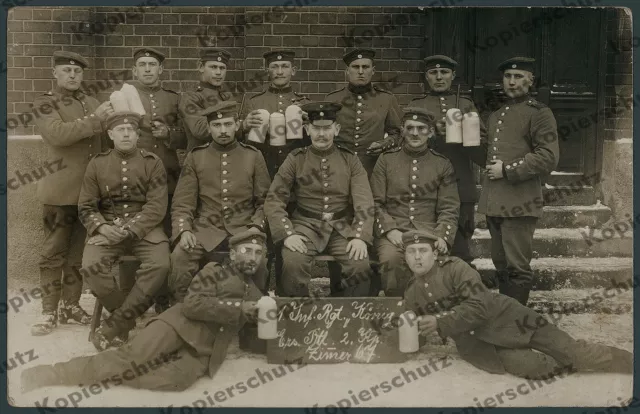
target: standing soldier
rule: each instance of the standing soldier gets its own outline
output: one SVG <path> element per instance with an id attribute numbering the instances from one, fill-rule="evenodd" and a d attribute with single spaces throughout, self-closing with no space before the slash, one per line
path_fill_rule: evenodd
<path id="1" fill-rule="evenodd" d="M 247 100 L 244 113 L 248 114 L 243 119 L 243 130 L 247 133 L 251 128 L 260 127 L 262 123 L 258 110 L 263 109 L 271 113 L 277 112 L 284 115 L 287 107 L 292 104 L 301 105 L 309 102 L 306 96 L 301 95 L 291 89 L 291 80 L 295 75 L 297 69 L 294 64 L 295 52 L 286 50 L 274 50 L 264 53 L 265 65 L 271 83 L 267 89 Z M 268 134 L 264 143 L 249 142 L 260 150 L 264 156 L 271 179 L 273 179 L 278 170 L 290 152 L 294 149 L 310 145 L 310 141 L 307 135 L 303 133 L 303 139 L 288 139 L 285 146 L 270 146 Z M 282 269 L 282 254 L 281 249 L 274 249 L 275 257 L 276 295 L 282 295 L 281 279 Z M 289 204 L 288 212 L 293 213 L 293 203 Z M 303 129 L 302 122 L 297 128 Z"/>
<path id="2" fill-rule="evenodd" d="M 503 88 L 508 99 L 502 107 L 491 114 L 488 123 L 488 141 L 486 174 L 477 211 L 486 215 L 491 238 L 492 260 L 496 268 L 500 292 L 519 300 L 523 305 L 527 303 L 533 275 L 530 265 L 533 245 L 533 236 L 538 218 L 543 214 L 543 202 L 542 185 L 547 175 L 556 168 L 559 160 L 559 148 L 556 121 L 552 112 L 549 108 L 529 95 L 529 91 L 534 81 L 533 69 L 535 60 L 531 58 L 515 57 L 505 61 L 498 66 L 503 73 Z"/>
<path id="3" fill-rule="evenodd" d="M 451 161 L 456 175 L 460 202 L 460 212 L 457 223 L 457 231 L 451 247 L 451 255 L 458 257 L 470 264 L 474 258 L 470 251 L 470 244 L 475 228 L 474 214 L 477 196 L 475 175 L 471 159 L 483 168 L 486 160 L 486 147 L 465 147 L 461 144 L 451 143 L 446 143 L 446 122 L 453 122 L 446 118 L 447 109 L 458 108 L 463 115 L 470 112 L 478 112 L 473 102 L 469 99 L 457 96 L 451 89 L 452 82 L 455 78 L 457 62 L 449 57 L 441 55 L 434 55 L 424 59 L 426 65 L 425 70 L 425 77 L 431 90 L 421 97 L 411 101 L 410 106 L 424 108 L 435 114 L 440 115 L 440 119 L 436 126 L 436 134 L 430 141 L 430 147 L 446 157 Z M 486 142 L 486 130 L 481 123 L 481 135 L 484 146 Z"/>
<path id="4" fill-rule="evenodd" d="M 369 177 L 372 172 L 379 154 L 383 151 L 399 144 L 402 113 L 397 100 L 392 93 L 373 85 L 371 81 L 375 71 L 374 61 L 375 51 L 370 49 L 356 49 L 344 55 L 343 60 L 347 66 L 345 72 L 349 82 L 347 86 L 328 94 L 326 100 L 342 104 L 342 109 L 338 114 L 337 124 L 341 126 L 339 135 L 336 139 L 336 143 L 357 154 Z"/>
<path id="5" fill-rule="evenodd" d="M 211 142 L 211 136 L 207 119 L 202 113 L 202 111 L 223 101 L 232 100 L 233 96 L 230 92 L 224 92 L 223 87 L 227 72 L 227 66 L 231 56 L 229 52 L 223 49 L 215 48 L 205 48 L 200 51 L 200 60 L 197 67 L 201 75 L 199 86 L 194 91 L 184 92 L 180 100 L 179 106 L 180 114 L 184 123 L 188 141 L 187 151 L 189 151 L 195 147 Z"/>
<path id="6" fill-rule="evenodd" d="M 263 206 L 270 184 L 270 180 L 263 156 L 256 148 L 237 141 L 235 137 L 239 125 L 236 101 L 225 101 L 211 107 L 201 114 L 208 120 L 212 142 L 195 148 L 187 155 L 173 201 L 171 214 L 173 225 L 172 242 L 177 244 L 171 255 L 172 268 L 169 278 L 169 287 L 176 299 L 182 302 L 193 277 L 200 268 L 199 263 L 204 258 L 211 262 L 210 252 L 228 250 L 229 237 L 244 231 L 264 232 L 265 224 Z M 266 266 L 264 262 L 256 275 L 258 287 L 266 291 Z"/>
<path id="7" fill-rule="evenodd" d="M 386 296 L 402 296 L 409 278 L 404 261 L 404 254 L 402 236 L 404 232 L 412 230 L 430 230 L 439 236 L 434 245 L 442 253 L 446 253 L 453 239 L 458 215 L 459 201 L 455 174 L 452 164 L 447 158 L 428 147 L 428 140 L 434 135 L 436 119 L 434 114 L 422 108 L 406 108 L 403 120 L 403 146 L 389 151 L 379 157 L 371 178 L 371 184 L 376 210 L 376 221 L 374 225 L 375 239 L 374 243 L 381 266 L 383 288 Z M 379 295 L 374 286 L 373 296 Z"/>
<path id="8" fill-rule="evenodd" d="M 129 331 L 135 327 L 135 319 L 145 312 L 165 281 L 170 267 L 168 239 L 162 228 L 162 221 L 167 211 L 167 189 L 165 168 L 157 155 L 137 148 L 139 116 L 136 112 L 116 112 L 107 119 L 106 126 L 115 148 L 102 152 L 92 159 L 87 168 L 78 202 L 78 214 L 90 237 L 87 241 L 82 258 L 84 276 L 97 298 L 110 313 L 109 317 L 95 333 L 93 340 L 94 345 L 99 351 L 115 345 L 128 337 Z M 126 298 L 116 283 L 118 268 L 117 261 L 125 254 L 134 254 L 141 263 L 137 271 L 135 284 Z"/>
<path id="9" fill-rule="evenodd" d="M 35 121 L 47 148 L 49 160 L 54 160 L 66 167 L 41 178 L 37 185 L 38 198 L 43 204 L 43 221 L 45 234 L 39 261 L 42 296 L 42 314 L 31 330 L 32 335 L 45 335 L 50 333 L 58 323 L 67 323 L 70 319 L 83 324 L 90 323 L 90 318 L 78 304 L 82 290 L 82 282 L 77 269 L 81 267 L 82 244 L 86 234 L 78 218 L 78 197 L 86 168 L 93 155 L 101 152 L 103 131 L 102 123 L 113 111 L 110 102 L 100 103 L 94 98 L 83 93 L 80 89 L 88 62 L 84 57 L 72 52 L 57 51 L 53 53 L 54 60 L 53 75 L 58 83 L 54 89 L 36 98 L 33 105 L 38 109 L 40 115 Z"/>
<path id="10" fill-rule="evenodd" d="M 270 188 L 265 208 L 274 243 L 285 243 L 282 252 L 284 261 L 282 279 L 283 288 L 285 296 L 309 296 L 309 285 L 313 257 L 324 252 L 335 257 L 341 266 L 344 279 L 333 290 L 347 297 L 368 295 L 371 270 L 366 245 L 372 243 L 373 201 L 367 175 L 358 158 L 350 151 L 334 143 L 334 137 L 340 132 L 340 126 L 335 122 L 341 105 L 331 102 L 317 102 L 304 105 L 301 109 L 308 114 L 309 123 L 305 127 L 313 145 L 292 151 L 278 171 Z M 293 194 L 297 202 L 295 212 L 290 216 L 285 209 Z"/>

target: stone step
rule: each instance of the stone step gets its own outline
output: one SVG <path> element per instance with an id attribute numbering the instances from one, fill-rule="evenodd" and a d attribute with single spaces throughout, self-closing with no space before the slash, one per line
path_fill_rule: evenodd
<path id="1" fill-rule="evenodd" d="M 598 288 L 605 289 L 615 285 L 623 284 L 630 286 L 633 282 L 633 274 L 632 270 L 633 262 L 632 257 L 584 258 L 545 257 L 533 259 L 531 263 L 534 273 L 533 290 L 554 290 L 570 288 L 575 289 Z M 495 267 L 489 258 L 475 259 L 473 263 L 484 280 L 492 279 L 495 274 Z"/>
<path id="2" fill-rule="evenodd" d="M 533 249 L 533 257 L 537 258 L 544 257 L 560 257 L 564 256 L 573 257 L 631 257 L 633 250 L 632 230 L 630 229 L 620 234 L 612 228 L 599 229 L 579 228 L 537 228 L 534 234 Z M 472 254 L 476 257 L 491 257 L 491 239 L 488 229 L 476 229 L 471 244 Z"/>
<path id="3" fill-rule="evenodd" d="M 611 209 L 605 205 L 599 204 L 593 205 L 557 206 L 547 206 L 543 207 L 544 215 L 538 219 L 537 228 L 568 228 L 585 227 L 600 228 L 611 216 Z M 486 218 L 485 214 L 476 213 L 475 218 L 476 227 L 482 229 L 487 229 Z"/>
<path id="4" fill-rule="evenodd" d="M 570 205 L 590 205 L 596 203 L 596 191 L 591 185 L 556 185 L 544 184 L 546 185 L 542 188 L 545 205 L 565 206 Z M 476 193 L 481 195 L 482 185 L 476 185 Z M 579 179 L 571 182 L 575 184 L 579 183 Z"/>

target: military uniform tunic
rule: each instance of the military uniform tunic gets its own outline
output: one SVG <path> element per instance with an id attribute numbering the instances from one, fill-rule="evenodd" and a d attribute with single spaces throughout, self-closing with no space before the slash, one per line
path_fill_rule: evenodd
<path id="1" fill-rule="evenodd" d="M 184 92 L 181 97 L 179 104 L 180 115 L 184 123 L 188 141 L 187 151 L 189 151 L 195 147 L 212 141 L 206 116 L 199 115 L 200 112 L 209 107 L 213 106 L 222 101 L 232 100 L 233 96 L 230 92 L 225 92 L 219 87 L 215 87 L 209 83 L 201 81 L 195 91 Z"/>
<path id="2" fill-rule="evenodd" d="M 138 147 L 154 153 L 161 159 L 167 172 L 168 188 L 169 194 L 173 193 L 180 174 L 180 167 L 176 149 L 186 148 L 186 136 L 178 115 L 179 94 L 173 91 L 165 89 L 160 86 L 150 87 L 133 80 L 131 84 L 136 87 L 145 110 L 146 114 L 142 119 L 140 126 L 140 133 L 138 143 Z M 153 121 L 159 121 L 165 124 L 169 130 L 169 138 L 157 138 L 153 136 L 152 131 Z"/>
<path id="3" fill-rule="evenodd" d="M 135 325 L 135 316 L 140 316 L 148 307 L 151 299 L 166 280 L 169 269 L 169 250 L 168 239 L 162 228 L 162 221 L 167 210 L 167 189 L 165 168 L 157 155 L 142 149 L 135 149 L 127 154 L 114 149 L 99 154 L 90 162 L 86 172 L 78 204 L 78 214 L 89 236 L 97 235 L 99 226 L 104 224 L 111 225 L 116 217 L 123 221 L 122 227 L 132 232 L 135 236 L 113 245 L 100 245 L 86 244 L 83 256 L 83 273 L 96 296 L 111 313 L 117 328 L 130 329 Z M 124 254 L 134 254 L 142 263 L 137 271 L 135 285 L 126 299 L 115 282 L 118 270 L 117 262 Z"/>
<path id="4" fill-rule="evenodd" d="M 389 147 L 400 144 L 401 138 L 400 132 L 401 126 L 402 112 L 395 96 L 390 92 L 369 84 L 363 87 L 357 87 L 349 85 L 328 94 L 325 100 L 342 104 L 343 108 L 339 112 L 336 122 L 342 126 L 335 142 L 354 152 L 359 158 L 370 177 L 378 155 L 367 155 L 366 150 L 374 142 L 385 140 L 385 145 Z M 386 138 L 385 133 L 389 134 Z"/>
<path id="5" fill-rule="evenodd" d="M 267 110 L 270 114 L 276 112 L 284 115 L 287 107 L 291 105 L 296 105 L 300 106 L 310 101 L 306 96 L 296 93 L 290 86 L 280 89 L 270 86 L 262 92 L 253 96 L 246 101 L 241 119 L 245 119 L 247 114 L 255 110 L 262 109 Z M 265 159 L 269 173 L 271 178 L 273 178 L 289 153 L 296 148 L 307 146 L 311 144 L 306 132 L 303 131 L 303 139 L 287 140 L 285 146 L 273 146 L 269 145 L 269 137 L 268 133 L 264 143 L 248 142 L 249 144 L 253 145 L 261 151 Z M 303 129 L 302 124 L 298 128 Z"/>
<path id="6" fill-rule="evenodd" d="M 225 147 L 213 142 L 196 148 L 187 155 L 172 203 L 172 242 L 177 244 L 183 232 L 192 231 L 198 242 L 198 246 L 190 252 L 185 251 L 180 245 L 176 246 L 172 254 L 172 268 L 169 280 L 170 288 L 179 300 L 183 298 L 191 280 L 199 268 L 198 263 L 204 255 L 217 249 L 224 248 L 229 237 L 254 226 L 263 231 L 266 223 L 263 205 L 271 182 L 264 159 L 259 151 L 250 145 L 235 141 Z M 257 277 L 266 279 L 266 262 L 264 268 Z"/>
<path id="7" fill-rule="evenodd" d="M 413 310 L 418 315 L 434 315 L 437 320 L 437 332 L 443 338 L 451 337 L 455 342 L 461 357 L 476 367 L 494 373 L 510 373 L 521 376 L 536 377 L 547 375 L 555 368 L 555 362 L 561 366 L 581 370 L 605 370 L 613 357 L 609 347 L 574 339 L 545 319 L 541 315 L 510 297 L 490 291 L 483 284 L 478 273 L 459 258 L 447 257 L 436 261 L 433 267 L 426 275 L 412 278 L 404 296 L 407 308 Z M 519 364 L 513 363 L 509 357 L 513 348 L 521 350 Z M 530 349 L 535 349 L 554 358 L 550 364 Z M 525 370 L 517 365 L 525 365 Z"/>
<path id="8" fill-rule="evenodd" d="M 37 182 L 37 197 L 44 204 L 42 213 L 44 236 L 39 261 L 40 273 L 40 282 L 43 289 L 42 303 L 44 312 L 52 312 L 57 310 L 60 297 L 66 303 L 78 303 L 82 289 L 82 280 L 71 283 L 73 275 L 78 273 L 72 269 L 81 267 L 83 243 L 86 234 L 84 228 L 78 219 L 78 198 L 86 168 L 93 156 L 102 151 L 104 136 L 101 121 L 93 115 L 100 102 L 80 91 L 72 92 L 60 87 L 56 88 L 37 97 L 32 105 L 39 111 L 34 121 L 47 149 L 47 162 L 50 166 L 47 171 L 41 168 L 42 173 Z M 67 282 L 60 284 L 63 268 Z"/>
<path id="9" fill-rule="evenodd" d="M 115 386 L 123 384 L 135 388 L 169 391 L 184 391 L 201 377 L 207 374 L 212 378 L 225 359 L 229 344 L 240 329 L 247 322 L 241 307 L 243 301 L 258 301 L 262 295 L 253 282 L 227 265 L 221 266 L 215 263 L 209 263 L 196 276 L 184 303 L 179 303 L 151 320 L 127 343 L 120 348 L 108 350 L 94 355 L 74 358 L 67 362 L 45 367 L 57 373 L 58 384 L 69 385 L 109 382 Z"/>
<path id="10" fill-rule="evenodd" d="M 274 242 L 281 243 L 289 236 L 296 234 L 304 235 L 310 240 L 307 244 L 309 251 L 306 255 L 283 248 L 284 267 L 283 272 L 283 286 L 287 295 L 308 295 L 308 284 L 310 277 L 310 266 L 313 255 L 326 251 L 342 264 L 344 274 L 354 279 L 359 275 L 368 280 L 369 259 L 357 261 L 348 258 L 345 249 L 349 239 L 358 238 L 369 244 L 372 242 L 372 226 L 374 213 L 372 196 L 366 173 L 357 157 L 353 153 L 334 144 L 330 149 L 322 151 L 310 146 L 292 151 L 278 171 L 269 190 L 265 210 Z M 292 194 L 296 197 L 296 211 L 290 216 L 287 212 L 286 208 Z"/>

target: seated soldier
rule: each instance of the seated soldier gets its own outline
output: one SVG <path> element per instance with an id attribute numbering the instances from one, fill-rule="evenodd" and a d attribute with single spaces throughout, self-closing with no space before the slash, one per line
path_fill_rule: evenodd
<path id="1" fill-rule="evenodd" d="M 489 291 L 482 282 L 478 273 L 460 258 L 452 257 L 439 258 L 438 250 L 434 246 L 440 236 L 424 231 L 403 233 L 406 261 L 413 276 L 404 294 L 406 306 L 418 315 L 418 327 L 420 335 L 425 336 L 436 334 L 443 338 L 451 337 L 455 341 L 457 349 L 463 359 L 475 366 L 491 373 L 501 374 L 506 373 L 532 379 L 548 378 L 563 372 L 567 374 L 578 371 L 595 371 L 633 374 L 633 355 L 629 352 L 616 347 L 597 344 L 575 339 L 536 312 L 509 296 Z"/>
<path id="2" fill-rule="evenodd" d="M 382 286 L 386 296 L 402 296 L 408 280 L 402 241 L 402 233 L 412 230 L 433 230 L 438 236 L 435 246 L 443 254 L 447 252 L 455 237 L 460 204 L 454 170 L 451 163 L 447 158 L 428 147 L 428 140 L 435 134 L 435 115 L 423 108 L 405 108 L 402 131 L 404 146 L 389 151 L 380 156 L 373 171 L 371 182 L 376 211 L 376 220 L 374 224 L 375 238 L 374 243 L 381 267 Z M 375 297 L 379 292 L 372 292 Z"/>
<path id="3" fill-rule="evenodd" d="M 263 205 L 270 183 L 269 175 L 263 155 L 255 147 L 235 140 L 236 132 L 239 126 L 236 101 L 222 101 L 201 113 L 208 119 L 212 142 L 197 147 L 188 153 L 172 202 L 172 242 L 177 244 L 171 255 L 171 270 L 169 278 L 169 288 L 177 301 L 183 300 L 190 283 L 200 266 L 200 261 L 204 259 L 208 262 L 213 260 L 212 253 L 228 250 L 229 237 L 244 231 L 264 232 L 265 223 Z M 256 283 L 262 291 L 266 292 L 267 267 L 264 261 L 256 275 Z"/>
<path id="4" fill-rule="evenodd" d="M 151 304 L 154 296 L 165 281 L 170 267 L 168 239 L 161 226 L 167 207 L 167 193 L 166 172 L 161 160 L 154 154 L 137 148 L 139 115 L 133 112 L 118 112 L 110 116 L 105 123 L 115 148 L 96 155 L 88 164 L 79 198 L 78 207 L 79 216 L 90 237 L 84 248 L 82 273 L 98 299 L 111 314 L 94 336 L 93 342 L 97 349 L 101 350 L 127 339 L 128 333 L 135 325 L 136 317 L 141 316 Z M 136 273 L 136 281 L 130 293 L 125 296 L 116 283 L 119 267 L 117 262 L 125 253 L 134 255 L 142 262 Z"/>
<path id="5" fill-rule="evenodd" d="M 257 321 L 257 301 L 263 295 L 251 279 L 264 259 L 266 234 L 245 231 L 230 238 L 229 262 L 221 266 L 215 263 L 209 263 L 195 276 L 183 303 L 177 304 L 153 319 L 125 346 L 93 355 L 74 358 L 69 361 L 52 365 L 40 365 L 23 371 L 21 380 L 23 392 L 47 386 L 105 383 L 112 382 L 114 386 L 123 384 L 135 388 L 169 391 L 181 391 L 187 389 L 199 378 L 208 373 L 212 378 L 225 360 L 228 346 L 236 332 L 248 321 Z"/>
<path id="6" fill-rule="evenodd" d="M 304 126 L 312 141 L 312 146 L 297 149 L 291 152 L 274 177 L 265 206 L 265 213 L 268 219 L 274 243 L 284 243 L 282 284 L 285 296 L 309 296 L 309 284 L 311 277 L 311 266 L 314 256 L 323 253 L 331 255 L 341 264 L 343 277 L 338 293 L 343 296 L 368 296 L 371 268 L 366 245 L 372 241 L 373 201 L 367 175 L 357 156 L 350 151 L 334 144 L 334 138 L 340 130 L 340 125 L 335 122 L 341 104 L 326 102 L 317 102 L 303 105 L 302 110 L 308 114 L 309 123 Z M 296 196 L 297 206 L 290 218 L 286 208 L 292 194 Z"/>

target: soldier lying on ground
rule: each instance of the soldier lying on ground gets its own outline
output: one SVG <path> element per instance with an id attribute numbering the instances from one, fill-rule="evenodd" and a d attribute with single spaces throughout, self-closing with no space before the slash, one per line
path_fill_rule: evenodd
<path id="1" fill-rule="evenodd" d="M 46 386 L 88 384 L 114 381 L 135 388 L 170 391 L 185 390 L 206 373 L 212 378 L 225 359 L 228 346 L 235 334 L 247 321 L 257 321 L 257 301 L 262 295 L 252 278 L 264 259 L 266 234 L 246 231 L 230 238 L 229 262 L 222 265 L 210 262 L 193 279 L 184 302 L 177 304 L 153 319 L 125 345 L 118 349 L 105 351 L 95 355 L 79 357 L 53 365 L 41 365 L 25 370 L 22 374 L 22 388 L 24 392 Z M 140 366 L 153 368 L 151 370 L 133 369 Z"/>
<path id="2" fill-rule="evenodd" d="M 433 244 L 439 237 L 423 230 L 403 234 L 403 242 L 406 247 L 405 258 L 413 276 L 405 293 L 406 305 L 418 315 L 418 328 L 421 335 L 426 336 L 437 333 L 442 338 L 452 337 L 462 359 L 483 370 L 497 374 L 510 373 L 514 375 L 532 379 L 548 378 L 562 372 L 593 371 L 633 374 L 633 356 L 630 352 L 614 347 L 575 339 L 552 323 L 540 323 L 532 325 L 526 321 L 539 321 L 543 316 L 508 296 L 489 291 L 481 281 L 479 274 L 462 260 L 456 257 L 438 258 L 438 253 Z"/>

